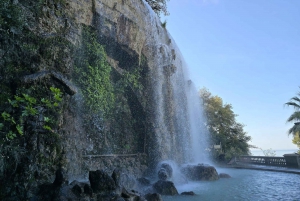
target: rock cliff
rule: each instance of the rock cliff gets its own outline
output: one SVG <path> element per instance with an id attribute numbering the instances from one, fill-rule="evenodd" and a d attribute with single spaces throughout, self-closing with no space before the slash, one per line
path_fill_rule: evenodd
<path id="1" fill-rule="evenodd" d="M 1 175 L 1 186 L 6 179 L 13 183 L 21 183 L 18 187 L 7 186 L 1 193 L 14 192 L 11 197 L 26 196 L 15 193 L 19 191 L 25 193 L 29 197 L 36 182 L 53 180 L 52 174 L 59 167 L 65 167 L 70 177 L 83 177 L 89 170 L 104 169 L 111 172 L 113 167 L 123 167 L 136 176 L 141 176 L 148 166 L 154 166 L 159 160 L 172 159 L 181 163 L 187 160 L 182 143 L 187 145 L 189 133 L 186 93 L 188 86 L 187 79 L 184 75 L 183 62 L 175 43 L 156 15 L 144 0 L 51 0 L 33 1 L 21 0 L 17 1 L 3 0 L 0 4 L 1 15 L 0 20 L 0 54 L 3 59 L 0 62 L 1 112 L 10 115 L 5 119 L 1 119 L 2 160 Z M 12 121 L 11 116 L 15 118 L 16 124 Z"/>

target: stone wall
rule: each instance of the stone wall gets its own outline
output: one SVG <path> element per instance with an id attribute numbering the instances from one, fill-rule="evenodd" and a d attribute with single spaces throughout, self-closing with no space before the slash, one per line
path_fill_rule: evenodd
<path id="1" fill-rule="evenodd" d="M 99 169 L 103 169 L 105 171 L 109 174 L 113 174 L 112 173 L 115 168 L 119 168 L 123 169 L 124 172 L 135 177 L 135 178 L 139 178 L 143 176 L 143 174 L 147 169 L 148 162 L 147 159 L 147 155 L 143 154 L 129 154 L 127 155 L 90 155 L 83 156 L 84 160 L 83 161 L 83 168 L 87 168 L 90 170 L 94 171 Z"/>

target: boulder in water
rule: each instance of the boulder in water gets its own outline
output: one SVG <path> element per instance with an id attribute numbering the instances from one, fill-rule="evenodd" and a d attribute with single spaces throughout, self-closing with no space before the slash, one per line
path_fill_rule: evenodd
<path id="1" fill-rule="evenodd" d="M 115 190 L 116 189 L 116 185 L 115 182 L 112 177 L 111 177 L 106 173 L 102 170 L 99 170 L 95 171 L 90 171 L 89 174 L 89 179 L 91 187 L 93 190 L 93 192 L 99 192 Z"/>
<path id="2" fill-rule="evenodd" d="M 192 196 L 196 194 L 192 191 L 187 191 L 189 192 L 182 192 L 181 195 L 191 195 Z"/>
<path id="3" fill-rule="evenodd" d="M 173 170 L 170 164 L 163 162 L 165 163 L 161 163 L 160 167 L 166 170 L 168 177 L 171 178 L 173 174 Z"/>
<path id="4" fill-rule="evenodd" d="M 230 178 L 232 177 L 228 174 L 224 173 L 220 173 L 219 176 L 219 178 Z"/>
<path id="5" fill-rule="evenodd" d="M 178 192 L 173 182 L 169 181 L 166 181 L 160 180 L 158 181 L 154 184 L 153 185 L 154 190 L 158 193 L 164 195 L 178 195 Z"/>
<path id="6" fill-rule="evenodd" d="M 219 176 L 215 168 L 215 167 L 208 165 L 202 164 L 198 164 L 200 165 L 188 165 L 182 168 L 181 171 L 189 180 L 198 181 L 211 181 L 218 180 L 219 178 Z"/>
<path id="7" fill-rule="evenodd" d="M 125 200 L 132 201 L 146 201 L 144 197 L 141 196 L 138 192 L 134 191 L 127 191 L 124 187 L 122 190 L 121 197 L 125 199 Z"/>
<path id="8" fill-rule="evenodd" d="M 163 168 L 161 168 L 158 172 L 158 176 L 159 180 L 166 181 L 168 179 L 168 175 L 166 170 Z"/>
<path id="9" fill-rule="evenodd" d="M 150 193 L 148 194 L 146 194 L 145 197 L 147 201 L 162 201 L 162 198 L 160 194 L 156 193 L 151 193 L 153 194 Z"/>

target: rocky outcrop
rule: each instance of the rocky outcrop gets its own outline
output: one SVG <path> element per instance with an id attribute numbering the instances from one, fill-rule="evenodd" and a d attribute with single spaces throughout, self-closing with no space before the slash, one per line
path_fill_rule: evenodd
<path id="1" fill-rule="evenodd" d="M 156 193 L 151 193 L 153 194 L 149 194 L 145 195 L 145 197 L 147 201 L 162 201 L 162 198 L 160 194 Z"/>
<path id="2" fill-rule="evenodd" d="M 45 129 L 38 130 L 30 122 L 18 117 L 26 130 L 27 135 L 20 136 L 14 140 L 17 155 L 9 157 L 4 166 L 18 171 L 2 177 L 0 181 L 14 181 L 25 185 L 10 184 L 9 190 L 1 191 L 0 196 L 8 194 L 15 200 L 28 200 L 38 183 L 52 181 L 55 170 L 59 167 L 67 169 L 67 175 L 77 177 L 85 175 L 90 170 L 105 169 L 109 174 L 98 171 L 91 173 L 91 186 L 84 187 L 77 185 L 64 189 L 75 197 L 85 192 L 92 195 L 92 191 L 111 190 L 115 188 L 114 183 L 122 183 L 122 177 L 116 177 L 114 181 L 110 176 L 115 167 L 126 168 L 134 177 L 140 177 L 149 166 L 154 168 L 159 161 L 170 159 L 180 162 L 185 162 L 184 149 L 181 145 L 189 141 L 185 136 L 189 136 L 186 93 L 187 85 L 181 58 L 175 43 L 158 18 L 144 0 L 96 0 L 80 0 L 18 1 L 2 0 L 0 10 L 4 13 L 0 25 L 0 57 L 0 83 L 1 93 L 0 104 L 1 111 L 7 109 L 8 101 L 17 95 L 25 93 L 37 100 L 42 100 L 46 103 L 51 92 L 47 91 L 50 87 L 56 87 L 63 92 L 63 97 L 56 97 L 61 103 L 55 103 L 56 112 L 51 127 L 47 127 L 48 135 L 44 135 Z M 162 167 L 166 174 L 161 179 L 167 175 L 167 179 L 172 177 L 172 171 L 167 167 Z M 8 142 L 4 150 L 10 150 L 11 144 Z M 15 108 L 14 115 L 23 113 Z M 98 179 L 102 179 L 105 185 L 98 183 Z M 63 187 L 64 183 L 59 182 L 57 186 Z M 43 115 L 33 113 L 43 119 Z M 31 183 L 33 177 L 37 181 Z M 52 110 L 46 113 L 53 114 Z"/>
<path id="3" fill-rule="evenodd" d="M 178 195 L 178 192 L 173 182 L 169 181 L 166 181 L 160 180 L 153 184 L 153 186 L 154 190 L 158 193 L 162 195 Z"/>
<path id="4" fill-rule="evenodd" d="M 111 177 L 106 173 L 102 170 L 98 170 L 96 171 L 90 171 L 89 174 L 89 179 L 91 186 L 91 187 L 93 190 L 93 192 L 100 192 L 111 191 L 116 189 L 116 185 L 115 182 L 112 177 Z"/>
<path id="5" fill-rule="evenodd" d="M 188 165 L 182 168 L 181 171 L 189 180 L 196 181 L 211 181 L 218 180 L 219 178 L 219 176 L 216 170 L 213 166 L 202 164 L 198 164 L 200 165 Z"/>
<path id="6" fill-rule="evenodd" d="M 156 193 L 146 195 L 147 199 L 140 193 L 134 190 L 129 190 L 126 188 L 118 186 L 117 189 L 114 183 L 113 178 L 118 182 L 120 177 L 121 171 L 117 168 L 114 172 L 112 178 L 102 170 L 92 171 L 89 172 L 90 176 L 89 181 L 81 182 L 74 180 L 69 184 L 64 182 L 62 183 L 57 181 L 62 181 L 60 174 L 57 174 L 55 180 L 56 182 L 42 184 L 39 188 L 39 190 L 35 196 L 30 200 L 43 200 L 47 201 L 58 200 L 81 200 L 90 201 L 97 200 L 101 200 L 136 201 L 152 201 L 160 201 L 162 200 L 160 195 Z M 60 170 L 57 172 L 61 172 Z"/>
<path id="7" fill-rule="evenodd" d="M 182 192 L 181 195 L 185 195 L 194 196 L 196 194 L 192 191 L 188 191 L 186 192 Z"/>
<path id="8" fill-rule="evenodd" d="M 231 178 L 231 176 L 229 174 L 225 173 L 220 173 L 219 176 L 219 178 Z"/>

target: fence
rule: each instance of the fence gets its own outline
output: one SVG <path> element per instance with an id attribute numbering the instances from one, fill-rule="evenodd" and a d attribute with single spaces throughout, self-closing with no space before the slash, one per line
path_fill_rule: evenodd
<path id="1" fill-rule="evenodd" d="M 287 166 L 286 159 L 283 157 L 277 157 L 259 156 L 237 156 L 239 157 L 235 157 L 235 162 L 239 164 L 248 164 L 259 165 L 272 166 L 285 167 Z"/>

